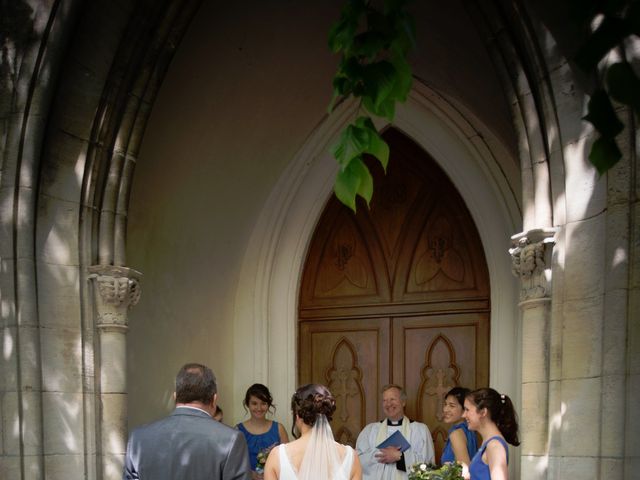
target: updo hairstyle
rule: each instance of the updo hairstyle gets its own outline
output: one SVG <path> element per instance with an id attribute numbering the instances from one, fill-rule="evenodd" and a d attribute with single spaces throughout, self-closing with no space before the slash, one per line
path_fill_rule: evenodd
<path id="1" fill-rule="evenodd" d="M 293 425 L 295 426 L 296 415 L 307 425 L 311 427 L 315 425 L 318 415 L 325 415 L 328 421 L 332 421 L 332 416 L 336 409 L 336 403 L 334 398 L 330 391 L 324 385 L 316 384 L 308 384 L 298 388 L 292 397 L 291 405 L 293 420 Z M 292 428 L 293 437 L 298 437 L 295 433 Z"/>
<path id="2" fill-rule="evenodd" d="M 518 424 L 515 410 L 511 400 L 507 395 L 502 394 L 491 388 L 481 388 L 471 392 L 466 396 L 471 402 L 475 404 L 477 411 L 486 408 L 492 421 L 494 422 L 507 442 L 515 446 L 520 444 L 518 436 Z"/>
<path id="3" fill-rule="evenodd" d="M 257 398 L 268 405 L 268 411 L 271 412 L 271 411 L 275 412 L 275 407 L 272 396 L 268 388 L 264 384 L 255 383 L 247 389 L 243 403 L 243 405 L 246 411 L 248 410 L 249 404 L 250 399 L 252 396 Z"/>

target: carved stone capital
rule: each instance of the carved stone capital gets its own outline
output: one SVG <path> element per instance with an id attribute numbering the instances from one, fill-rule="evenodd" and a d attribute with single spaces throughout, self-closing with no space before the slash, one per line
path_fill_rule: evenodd
<path id="1" fill-rule="evenodd" d="M 88 268 L 89 274 L 88 278 L 93 282 L 97 309 L 97 327 L 103 329 L 127 330 L 127 310 L 138 302 L 141 294 L 140 279 L 142 274 L 131 268 L 106 265 L 95 265 Z"/>
<path id="2" fill-rule="evenodd" d="M 512 258 L 512 271 L 514 275 L 520 278 L 521 282 L 520 298 L 521 302 L 528 302 L 535 299 L 548 300 L 551 294 L 551 255 L 555 239 L 556 229 L 549 228 L 532 230 L 515 235 L 511 239 L 514 246 L 509 251 Z"/>

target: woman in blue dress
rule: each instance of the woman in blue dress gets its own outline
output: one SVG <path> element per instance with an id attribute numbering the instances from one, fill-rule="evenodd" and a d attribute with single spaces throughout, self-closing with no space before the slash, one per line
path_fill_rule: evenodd
<path id="1" fill-rule="evenodd" d="M 288 443 L 288 436 L 282 424 L 266 418 L 266 414 L 275 412 L 275 408 L 271 394 L 266 386 L 261 384 L 255 383 L 247 390 L 243 404 L 244 408 L 249 412 L 250 417 L 247 421 L 240 423 L 236 426 L 244 435 L 247 442 L 252 473 L 252 480 L 261 480 L 263 477 L 263 471 L 258 465 L 258 454 L 281 443 Z"/>
<path id="2" fill-rule="evenodd" d="M 466 396 L 463 416 L 467 422 L 469 429 L 480 433 L 483 443 L 471 461 L 470 470 L 471 480 L 508 480 L 508 443 L 518 447 L 520 443 L 518 437 L 518 425 L 514 408 L 510 398 L 504 394 L 499 394 L 496 390 L 489 388 L 483 388 L 471 392 Z"/>
<path id="3" fill-rule="evenodd" d="M 463 417 L 465 396 L 471 391 L 463 387 L 455 387 L 445 395 L 443 409 L 443 419 L 445 423 L 452 425 L 448 433 L 448 437 L 440 460 L 441 464 L 457 461 L 463 465 L 463 476 L 468 479 L 468 469 L 471 461 L 477 450 L 477 443 L 476 434 L 468 429 L 467 425 Z"/>

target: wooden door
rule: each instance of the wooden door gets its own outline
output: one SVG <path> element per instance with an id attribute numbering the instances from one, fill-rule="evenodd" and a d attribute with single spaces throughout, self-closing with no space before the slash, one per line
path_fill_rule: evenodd
<path id="1" fill-rule="evenodd" d="M 387 382 L 404 385 L 408 395 L 407 414 L 412 418 L 426 423 L 432 432 L 438 459 L 446 437 L 447 426 L 441 422 L 442 395 L 456 384 L 472 388 L 488 385 L 489 349 L 489 281 L 483 251 L 476 228 L 462 199 L 448 178 L 431 158 L 414 143 L 398 131 L 391 129 L 383 134 L 391 148 L 391 161 L 386 175 L 372 163 L 376 188 L 370 211 L 361 204 L 356 215 L 333 198 L 327 204 L 314 233 L 303 272 L 299 310 L 299 383 L 325 383 L 335 395 L 338 407 L 332 426 L 339 441 L 353 445 L 363 425 L 382 419 L 381 389 Z"/>

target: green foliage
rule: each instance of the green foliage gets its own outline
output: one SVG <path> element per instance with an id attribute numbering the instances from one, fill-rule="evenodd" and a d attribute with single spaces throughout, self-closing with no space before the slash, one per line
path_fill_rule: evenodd
<path id="1" fill-rule="evenodd" d="M 407 0 L 387 0 L 382 11 L 373 7 L 368 0 L 348 0 L 341 13 L 340 18 L 330 30 L 328 43 L 331 51 L 343 55 L 333 81 L 333 95 L 329 107 L 329 112 L 333 111 L 336 102 L 352 96 L 360 100 L 359 109 L 366 114 L 360 116 L 342 132 L 339 142 L 333 149 L 333 153 L 340 166 L 334 189 L 339 200 L 356 212 L 356 198 L 360 195 L 369 205 L 373 192 L 373 178 L 363 160 L 363 155 L 369 154 L 377 158 L 386 170 L 389 156 L 389 147 L 378 133 L 370 116 L 381 117 L 393 121 L 396 103 L 406 101 L 412 82 L 411 69 L 407 61 L 408 53 L 415 43 L 415 26 L 412 18 L 404 9 Z"/>
<path id="2" fill-rule="evenodd" d="M 409 480 L 463 480 L 462 471 L 462 464 L 455 462 L 453 463 L 447 463 L 441 467 L 428 463 L 419 463 L 414 465 L 409 469 L 408 474 Z"/>
<path id="3" fill-rule="evenodd" d="M 612 104 L 611 99 L 632 108 L 636 114 L 640 116 L 640 80 L 626 60 L 603 68 L 604 86 L 593 93 L 588 105 L 588 114 L 583 118 L 591 123 L 600 135 L 593 145 L 588 158 L 601 175 L 607 171 L 619 161 L 622 154 L 616 143 L 616 137 L 625 129 Z M 640 0 L 573 0 L 573 16 L 587 24 L 591 23 L 596 15 L 603 15 L 602 21 L 577 53 L 575 59 L 577 65 L 587 73 L 597 71 L 599 61 L 613 49 L 619 47 L 629 35 L 640 35 Z"/>

